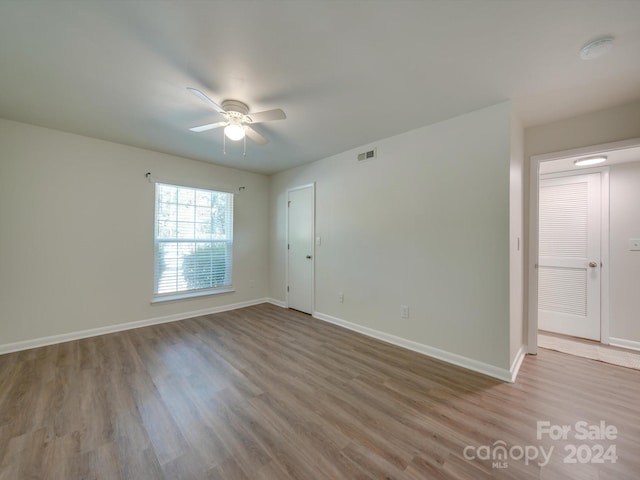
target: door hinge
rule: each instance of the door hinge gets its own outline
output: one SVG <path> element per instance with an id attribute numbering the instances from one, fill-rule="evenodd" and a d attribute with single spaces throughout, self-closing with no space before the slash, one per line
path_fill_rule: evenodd
<path id="1" fill-rule="evenodd" d="M 290 250 L 290 244 L 288 244 L 287 247 L 288 250 Z"/>
<path id="2" fill-rule="evenodd" d="M 291 203 L 290 199 L 288 202 L 288 207 L 290 207 Z"/>
<path id="3" fill-rule="evenodd" d="M 287 288 L 287 292 L 291 291 L 290 290 L 288 285 Z"/>

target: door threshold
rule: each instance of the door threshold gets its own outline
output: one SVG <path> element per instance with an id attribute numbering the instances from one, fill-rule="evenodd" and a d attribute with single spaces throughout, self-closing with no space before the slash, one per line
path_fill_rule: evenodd
<path id="1" fill-rule="evenodd" d="M 538 347 L 557 351 L 567 354 L 599 361 L 610 364 L 640 370 L 640 355 L 637 351 L 628 349 L 621 347 L 607 345 L 597 341 L 548 332 L 539 330 L 538 333 Z"/>

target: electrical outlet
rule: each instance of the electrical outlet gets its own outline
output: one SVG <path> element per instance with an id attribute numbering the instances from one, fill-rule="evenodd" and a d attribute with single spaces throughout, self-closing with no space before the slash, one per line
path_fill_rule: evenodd
<path id="1" fill-rule="evenodd" d="M 404 319 L 408 319 L 409 317 L 409 306 L 407 305 L 401 305 L 401 318 Z"/>
<path id="2" fill-rule="evenodd" d="M 339 292 L 338 295 L 338 299 L 339 303 L 344 303 L 344 294 L 343 292 Z"/>

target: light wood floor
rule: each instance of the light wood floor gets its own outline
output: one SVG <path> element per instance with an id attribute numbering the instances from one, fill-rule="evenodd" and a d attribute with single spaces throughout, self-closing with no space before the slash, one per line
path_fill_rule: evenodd
<path id="1" fill-rule="evenodd" d="M 589 340 L 543 331 L 538 331 L 538 346 L 542 348 L 553 350 L 577 356 L 596 360 L 607 363 L 640 370 L 640 352 L 619 347 L 603 344 L 597 341 Z"/>
<path id="2" fill-rule="evenodd" d="M 296 312 L 265 305 L 0 356 L 0 480 L 37 479 L 263 479 L 286 480 L 341 479 L 469 479 L 498 478 L 521 479 L 637 479 L 640 475 L 640 372 L 542 349 L 537 357 L 526 357 L 516 384 L 506 384 L 333 326 Z M 555 441 L 535 438 L 538 420 L 571 425 L 582 420 L 594 425 L 604 421 L 618 428 L 616 440 Z M 509 458 L 507 468 L 493 468 L 491 460 L 466 459 L 476 448 L 500 441 L 511 449 L 516 446 L 555 447 L 549 464 L 544 467 Z M 616 446 L 617 463 L 564 464 L 566 444 Z"/>

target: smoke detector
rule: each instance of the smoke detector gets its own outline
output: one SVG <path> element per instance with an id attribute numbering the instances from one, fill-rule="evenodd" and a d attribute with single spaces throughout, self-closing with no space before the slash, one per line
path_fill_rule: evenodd
<path id="1" fill-rule="evenodd" d="M 595 59 L 607 53 L 612 49 L 613 45 L 613 37 L 605 37 L 593 41 L 587 44 L 581 48 L 580 53 L 580 57 L 584 60 L 590 60 Z"/>

